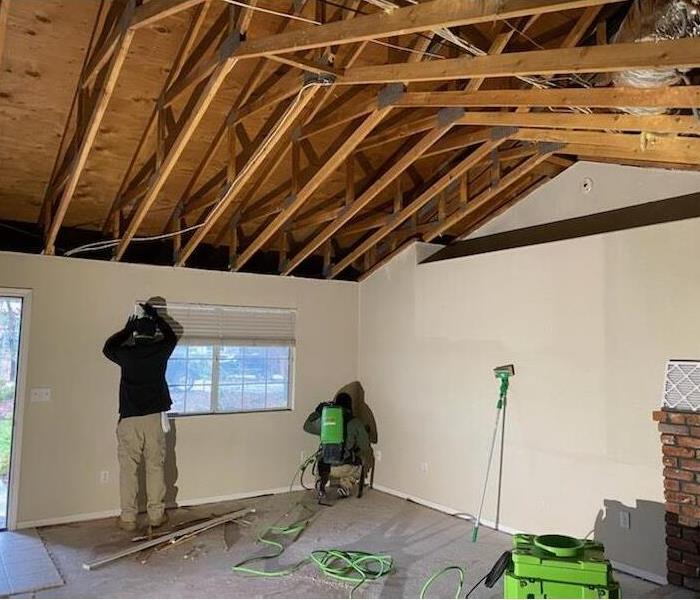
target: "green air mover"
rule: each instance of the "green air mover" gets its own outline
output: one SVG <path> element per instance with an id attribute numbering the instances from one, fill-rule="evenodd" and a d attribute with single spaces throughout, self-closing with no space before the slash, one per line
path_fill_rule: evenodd
<path id="1" fill-rule="evenodd" d="M 320 438 L 323 461 L 328 464 L 342 464 L 343 459 L 345 434 L 344 419 L 344 413 L 341 407 L 328 405 L 322 409 Z"/>
<path id="2" fill-rule="evenodd" d="M 513 537 L 513 548 L 510 564 L 505 572 L 504 595 L 505 599 L 574 598 L 590 599 L 601 598 L 620 598 L 619 584 L 613 579 L 611 565 L 605 558 L 603 545 L 594 541 L 583 540 L 561 535 L 547 535 L 537 536 L 521 534 Z"/>

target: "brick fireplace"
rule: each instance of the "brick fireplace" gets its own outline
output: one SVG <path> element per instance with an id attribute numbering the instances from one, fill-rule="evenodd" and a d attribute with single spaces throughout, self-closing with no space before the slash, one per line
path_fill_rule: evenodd
<path id="1" fill-rule="evenodd" d="M 664 485 L 666 504 L 666 535 L 668 583 L 695 590 L 700 590 L 700 413 L 663 409 L 653 413 L 654 420 L 658 422 L 658 426 L 661 436 L 664 471 Z"/>

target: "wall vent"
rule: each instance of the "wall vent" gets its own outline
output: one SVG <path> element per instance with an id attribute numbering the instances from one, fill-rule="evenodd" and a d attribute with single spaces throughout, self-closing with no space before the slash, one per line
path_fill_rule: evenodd
<path id="1" fill-rule="evenodd" d="M 700 361 L 680 360 L 669 360 L 666 367 L 663 395 L 663 406 L 668 409 L 683 410 L 696 412 L 700 410 Z"/>

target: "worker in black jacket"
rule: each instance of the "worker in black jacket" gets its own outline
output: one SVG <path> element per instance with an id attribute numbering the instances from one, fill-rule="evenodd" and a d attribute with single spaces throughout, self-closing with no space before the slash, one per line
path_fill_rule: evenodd
<path id="1" fill-rule="evenodd" d="M 144 313 L 142 317 L 131 316 L 123 329 L 110 337 L 104 345 L 103 352 L 107 358 L 121 367 L 121 374 L 119 394 L 119 420 L 117 428 L 118 454 L 120 469 L 120 494 L 121 514 L 117 524 L 126 531 L 134 531 L 137 527 L 138 469 L 142 459 L 145 463 L 148 522 L 151 527 L 158 527 L 167 522 L 164 503 L 165 489 L 164 467 L 166 447 L 165 436 L 168 426 L 166 413 L 172 405 L 166 378 L 168 360 L 177 343 L 177 337 L 168 323 L 150 303 L 141 304 Z"/>

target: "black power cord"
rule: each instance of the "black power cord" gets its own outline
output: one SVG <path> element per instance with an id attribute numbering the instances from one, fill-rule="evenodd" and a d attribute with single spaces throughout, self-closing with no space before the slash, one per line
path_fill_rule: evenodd
<path id="1" fill-rule="evenodd" d="M 480 585 L 485 582 L 485 586 L 488 588 L 492 588 L 502 576 L 510 564 L 511 560 L 511 551 L 505 551 L 499 558 L 494 565 L 491 570 L 468 591 L 465 598 L 469 598 L 476 588 Z"/>

